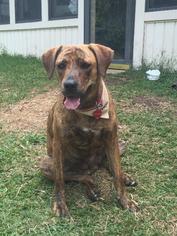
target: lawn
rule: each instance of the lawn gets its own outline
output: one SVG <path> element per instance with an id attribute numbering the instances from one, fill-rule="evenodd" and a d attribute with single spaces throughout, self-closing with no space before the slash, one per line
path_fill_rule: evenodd
<path id="1" fill-rule="evenodd" d="M 0 236 L 31 235 L 43 236 L 68 235 L 96 235 L 120 235 L 124 236 L 177 235 L 177 109 L 177 91 L 171 89 L 172 83 L 177 80 L 177 74 L 163 71 L 160 81 L 149 81 L 144 78 L 144 70 L 138 71 L 131 70 L 125 73 L 107 76 L 107 83 L 117 103 L 117 112 L 120 124 L 120 138 L 128 142 L 127 149 L 122 159 L 123 169 L 137 179 L 139 185 L 135 188 L 127 189 L 129 196 L 139 203 L 140 211 L 135 215 L 126 210 L 120 208 L 115 199 L 114 191 L 104 200 L 93 204 L 86 198 L 84 186 L 72 183 L 66 185 L 67 201 L 73 220 L 59 219 L 52 214 L 51 207 L 53 184 L 42 176 L 37 165 L 40 157 L 45 155 L 46 135 L 44 129 L 26 131 L 14 129 L 4 129 L 7 120 L 1 116 L 0 132 Z M 15 106 L 23 99 L 30 101 L 37 96 L 46 92 L 55 89 L 57 84 L 56 80 L 48 81 L 40 61 L 34 58 L 11 57 L 3 54 L 0 58 L 0 104 L 3 114 L 11 107 Z"/>

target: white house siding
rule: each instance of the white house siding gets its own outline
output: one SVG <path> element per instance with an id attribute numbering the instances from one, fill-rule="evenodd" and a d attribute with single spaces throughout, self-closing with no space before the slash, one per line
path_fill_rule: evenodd
<path id="1" fill-rule="evenodd" d="M 150 64 L 157 64 L 155 65 L 161 64 L 165 66 L 169 66 L 173 69 L 177 69 L 177 10 L 172 10 L 149 12 L 145 12 L 145 0 L 136 0 L 135 26 L 134 38 L 133 59 L 133 66 L 136 68 L 142 65 L 143 62 Z"/>
<path id="2" fill-rule="evenodd" d="M 20 54 L 26 56 L 31 55 L 35 56 L 40 57 L 45 50 L 54 46 L 62 44 L 75 44 L 80 43 L 78 37 L 79 33 L 78 31 L 78 27 L 68 27 L 64 28 L 54 28 L 38 29 L 24 30 L 4 31 L 0 32 L 0 47 L 8 51 L 8 53 L 13 54 Z"/>
<path id="3" fill-rule="evenodd" d="M 143 60 L 148 64 L 150 63 L 159 64 L 169 65 L 170 63 L 172 67 L 176 66 L 177 62 L 177 21 L 167 21 L 161 22 L 155 21 L 157 22 L 149 22 L 145 23 L 144 30 L 144 39 L 143 56 Z"/>
<path id="4" fill-rule="evenodd" d="M 79 44 L 84 42 L 84 0 L 78 0 L 78 18 L 58 20 L 48 20 L 48 0 L 42 0 L 42 20 L 38 22 L 25 23 L 21 23 L 15 24 L 15 20 L 14 5 L 15 0 L 10 0 L 10 24 L 6 25 L 0 25 L 0 50 L 5 49 L 8 53 L 13 54 L 20 54 L 26 56 L 31 55 L 35 56 L 40 57 L 44 51 L 48 49 L 57 45 L 64 44 Z"/>

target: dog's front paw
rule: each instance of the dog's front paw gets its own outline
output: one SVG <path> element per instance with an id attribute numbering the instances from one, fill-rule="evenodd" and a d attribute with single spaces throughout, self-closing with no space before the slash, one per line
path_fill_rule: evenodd
<path id="1" fill-rule="evenodd" d="M 68 209 L 65 203 L 61 203 L 59 204 L 55 201 L 53 204 L 53 212 L 56 216 L 63 217 L 69 217 L 69 218 L 71 217 Z"/>
<path id="2" fill-rule="evenodd" d="M 139 211 L 140 209 L 137 202 L 136 202 L 132 200 L 131 199 L 128 203 L 128 208 L 131 212 L 135 213 Z"/>
<path id="3" fill-rule="evenodd" d="M 119 198 L 118 200 L 121 205 L 124 209 L 127 209 L 134 213 L 138 212 L 139 210 L 138 204 L 133 200 L 130 200 L 126 198 L 122 198 L 122 199 Z"/>

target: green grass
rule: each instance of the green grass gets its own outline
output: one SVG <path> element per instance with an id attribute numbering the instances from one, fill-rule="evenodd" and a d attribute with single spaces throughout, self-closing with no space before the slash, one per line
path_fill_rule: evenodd
<path id="1" fill-rule="evenodd" d="M 119 121 L 124 128 L 120 131 L 120 137 L 128 142 L 127 150 L 122 160 L 123 168 L 138 180 L 138 187 L 126 190 L 140 206 L 140 212 L 135 216 L 129 212 L 120 208 L 117 204 L 114 195 L 109 200 L 92 204 L 86 199 L 84 186 L 72 183 L 66 185 L 66 193 L 68 205 L 74 221 L 59 219 L 53 215 L 50 208 L 52 199 L 53 184 L 44 178 L 37 167 L 38 157 L 44 154 L 43 148 L 46 143 L 45 132 L 36 134 L 30 133 L 4 133 L 1 129 L 0 137 L 0 236 L 15 235 L 47 236 L 54 235 L 95 235 L 150 236 L 177 235 L 177 139 L 177 92 L 171 89 L 171 85 L 177 78 L 176 73 L 163 72 L 160 81 L 148 81 L 144 79 L 144 71 L 129 71 L 125 74 L 109 76 L 107 80 L 110 88 L 117 102 Z M 6 55 L 0 57 L 0 75 L 1 105 L 5 106 L 16 102 L 25 97 L 30 97 L 32 91 L 44 92 L 57 84 L 47 80 L 40 62 L 33 58 L 11 57 Z M 134 102 L 139 96 L 162 100 L 162 104 L 158 106 L 138 105 Z M 129 78 L 122 81 L 122 77 Z M 163 106 L 163 102 L 169 105 Z"/>
<path id="2" fill-rule="evenodd" d="M 26 58 L 19 56 L 12 57 L 6 54 L 2 54 L 4 55 L 0 55 L 0 87 L 2 96 L 0 96 L 0 106 L 5 105 L 9 103 L 14 103 L 26 97 L 31 95 L 31 91 L 33 95 L 39 92 L 43 92 L 49 89 L 49 87 L 53 88 L 56 84 L 56 81 L 48 82 L 46 74 L 43 69 L 41 61 L 35 58 L 31 57 Z"/>

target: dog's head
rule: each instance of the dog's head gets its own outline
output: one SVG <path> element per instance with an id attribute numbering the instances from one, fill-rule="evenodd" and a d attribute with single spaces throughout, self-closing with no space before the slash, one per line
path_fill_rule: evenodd
<path id="1" fill-rule="evenodd" d="M 113 56 L 113 51 L 109 48 L 102 45 L 94 44 L 88 44 L 90 45 L 60 46 L 56 47 L 49 50 L 43 54 L 42 59 L 45 68 L 47 72 L 50 80 L 51 79 L 55 70 L 57 71 L 59 76 L 61 80 L 61 86 L 62 92 L 66 99 L 65 106 L 69 109 L 77 109 L 80 104 L 80 100 L 83 96 L 87 94 L 88 90 L 93 87 L 99 82 L 101 77 L 105 77 L 106 71 L 112 60 Z"/>

